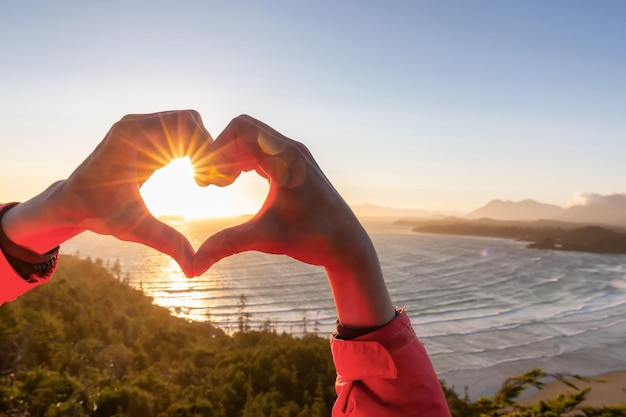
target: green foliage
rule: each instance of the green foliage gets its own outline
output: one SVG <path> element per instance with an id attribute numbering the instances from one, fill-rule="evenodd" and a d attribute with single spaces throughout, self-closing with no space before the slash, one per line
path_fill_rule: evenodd
<path id="1" fill-rule="evenodd" d="M 306 416 L 329 415 L 334 399 L 333 387 L 335 375 L 327 339 L 310 336 L 299 338 L 267 331 L 253 332 L 243 323 L 244 332 L 229 336 L 219 329 L 207 323 L 190 322 L 173 316 L 165 309 L 156 306 L 142 292 L 131 288 L 112 275 L 98 259 L 94 262 L 65 256 L 52 282 L 0 307 L 0 415 L 54 416 L 59 415 L 84 416 L 250 416 L 262 411 L 274 416 Z M 120 272 L 114 264 L 114 273 L 120 277 Z"/>
<path id="2" fill-rule="evenodd" d="M 244 295 L 240 299 L 239 332 L 231 336 L 207 323 L 190 322 L 173 316 L 165 309 L 156 306 L 140 291 L 131 288 L 119 279 L 121 272 L 118 263 L 112 267 L 115 277 L 106 269 L 101 260 L 93 261 L 64 256 L 52 282 L 0 307 L 0 416 L 58 416 L 257 417 L 314 417 L 329 416 L 335 397 L 334 386 L 335 374 L 327 339 L 309 333 L 301 338 L 273 332 L 270 325 L 263 331 L 250 331 Z M 510 416 L 558 416 L 575 409 L 573 416 L 588 417 L 626 416 L 626 407 L 614 406 L 591 408 L 580 405 L 588 391 L 577 389 L 568 382 L 575 391 L 529 406 L 522 406 L 515 401 L 525 388 L 541 386 L 546 374 L 538 370 L 508 379 L 496 396 L 472 402 L 443 385 L 453 417 Z M 566 382 L 562 375 L 551 376 Z"/>
<path id="3" fill-rule="evenodd" d="M 585 407 L 586 406 L 581 407 L 583 414 L 578 416 L 591 417 L 622 417 L 626 416 L 626 410 L 624 405 L 607 405 L 599 408 Z"/>
<path id="4" fill-rule="evenodd" d="M 453 417 L 556 417 L 560 416 L 581 417 L 601 416 L 606 417 L 626 416 L 626 405 L 604 406 L 600 408 L 589 407 L 582 404 L 591 388 L 579 389 L 571 380 L 585 380 L 577 375 L 548 374 L 540 369 L 533 369 L 521 375 L 508 378 L 503 384 L 494 397 L 479 398 L 475 403 L 471 403 L 467 398 L 461 399 L 451 390 L 444 385 L 444 390 Z M 545 385 L 545 379 L 554 379 L 564 384 L 564 388 L 569 389 L 565 392 L 545 401 L 540 401 L 531 405 L 522 405 L 516 401 L 523 391 L 530 387 L 541 388 Z"/>
<path id="5" fill-rule="evenodd" d="M 448 406 L 453 417 L 477 417 L 480 415 L 477 408 L 475 404 L 470 401 L 466 394 L 464 398 L 459 397 L 453 387 L 448 387 L 445 382 L 442 382 L 442 386 L 447 402 Z"/>

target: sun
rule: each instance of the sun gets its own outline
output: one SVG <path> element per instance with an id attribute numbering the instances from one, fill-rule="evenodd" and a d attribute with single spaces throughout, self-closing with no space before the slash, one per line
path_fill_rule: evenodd
<path id="1" fill-rule="evenodd" d="M 193 168 L 188 157 L 171 160 L 170 164 L 156 171 L 143 185 L 140 190 L 143 199 L 151 213 L 155 216 L 174 215 L 183 217 L 187 219 L 234 217 L 258 212 L 264 201 L 269 188 L 267 181 L 255 173 L 243 173 L 232 185 L 222 188 L 216 186 L 200 187 L 193 181 Z"/>

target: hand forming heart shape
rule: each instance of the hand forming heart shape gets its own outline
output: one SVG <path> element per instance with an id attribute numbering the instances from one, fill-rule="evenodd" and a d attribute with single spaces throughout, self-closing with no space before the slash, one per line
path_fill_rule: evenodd
<path id="1" fill-rule="evenodd" d="M 323 266 L 326 270 L 337 309 L 338 319 L 347 324 L 364 327 L 379 326 L 390 321 L 395 313 L 383 279 L 375 249 L 369 237 L 351 210 L 327 179 L 305 146 L 282 135 L 270 127 L 248 116 L 239 116 L 232 121 L 209 148 L 206 182 L 223 186 L 232 183 L 242 171 L 254 170 L 269 181 L 270 186 L 268 196 L 262 208 L 253 218 L 242 224 L 222 230 L 211 236 L 201 246 L 194 256 L 194 274 L 199 275 L 224 257 L 247 250 L 255 250 L 272 254 L 285 254 L 306 263 Z"/>
<path id="2" fill-rule="evenodd" d="M 126 116 L 116 123 L 93 153 L 79 166 L 63 185 L 65 236 L 74 235 L 86 229 L 147 245 L 173 257 L 187 276 L 199 275 L 220 259 L 242 251 L 253 250 L 276 254 L 285 254 L 307 263 L 337 268 L 352 268 L 357 261 L 357 253 L 370 249 L 371 242 L 351 210 L 326 178 L 305 146 L 282 135 L 270 127 L 248 116 L 240 116 L 234 119 L 214 141 L 204 127 L 199 114 L 194 111 L 174 111 L 145 115 Z M 168 164 L 171 159 L 189 155 L 194 167 L 195 181 L 201 185 L 229 186 L 243 171 L 254 170 L 269 181 L 269 193 L 260 211 L 251 219 L 240 225 L 223 230 L 209 237 L 196 252 L 186 237 L 150 214 L 139 192 L 139 188 L 154 171 Z"/>
<path id="3" fill-rule="evenodd" d="M 350 209 L 324 175 L 305 146 L 282 135 L 263 123 L 248 116 L 235 117 L 214 142 L 196 111 L 173 111 L 146 115 L 129 115 L 117 122 L 89 157 L 65 180 L 54 183 L 45 191 L 5 213 L 2 224 L 5 234 L 15 243 L 37 253 L 45 253 L 70 238 L 86 230 L 144 244 L 171 256 L 177 261 L 187 276 L 199 275 L 222 258 L 245 250 L 256 250 L 273 254 L 285 254 L 304 262 L 325 267 L 337 308 L 338 319 L 345 324 L 362 327 L 380 326 L 390 321 L 395 313 L 386 289 L 374 247 L 367 234 Z M 244 223 L 218 232 L 208 238 L 196 252 L 185 236 L 152 216 L 141 197 L 139 188 L 151 174 L 174 159 L 187 155 L 194 165 L 194 178 L 199 185 L 229 185 L 244 171 L 255 171 L 269 182 L 269 192 L 260 212 Z"/>
<path id="4" fill-rule="evenodd" d="M 154 114 L 126 116 L 114 125 L 91 155 L 72 173 L 68 179 L 60 184 L 51 204 L 56 215 L 55 229 L 44 235 L 51 236 L 59 242 L 85 230 L 111 235 L 123 240 L 138 242 L 156 249 L 173 257 L 179 264 L 187 276 L 193 276 L 193 263 L 194 251 L 187 238 L 171 227 L 155 219 L 149 212 L 139 192 L 139 188 L 154 171 L 166 165 L 174 158 L 189 156 L 195 167 L 204 167 L 209 147 L 214 141 L 204 127 L 199 114 L 194 111 L 171 111 Z M 196 181 L 200 184 L 205 184 L 206 170 L 196 172 Z"/>
<path id="5" fill-rule="evenodd" d="M 267 198 L 261 209 L 254 217 L 243 224 L 220 231 L 207 239 L 195 254 L 194 273 L 199 275 L 222 258 L 242 251 L 253 250 L 274 254 L 285 254 L 306 263 L 333 268 L 354 268 L 365 248 L 370 251 L 371 241 L 349 207 L 329 182 L 305 146 L 282 135 L 270 127 L 249 116 L 239 116 L 230 123 L 209 148 L 208 166 L 212 169 L 206 179 L 208 183 L 224 186 L 232 183 L 242 171 L 254 170 L 269 181 L 269 190 Z"/>

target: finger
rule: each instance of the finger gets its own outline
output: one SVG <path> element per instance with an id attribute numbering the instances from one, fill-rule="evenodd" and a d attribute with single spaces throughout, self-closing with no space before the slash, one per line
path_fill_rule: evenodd
<path id="1" fill-rule="evenodd" d="M 134 115 L 126 116 L 117 123 L 112 132 L 119 140 L 134 151 L 138 182 L 142 183 L 156 170 L 170 163 L 172 159 L 188 156 L 193 164 L 197 164 L 207 153 L 210 145 L 214 141 L 204 126 L 198 112 L 191 110 L 170 111 L 144 115 Z"/>
<path id="2" fill-rule="evenodd" d="M 173 258 L 179 265 L 184 274 L 188 277 L 194 277 L 193 263 L 194 259 L 194 250 L 191 244 L 185 236 L 170 226 L 166 225 L 149 214 L 145 213 L 120 236 L 115 236 L 121 239 L 136 242 L 151 247 Z"/>
<path id="3" fill-rule="evenodd" d="M 194 155 L 198 149 L 204 148 L 214 140 L 203 125 L 201 117 L 196 110 L 182 110 L 180 111 L 168 111 L 156 113 L 139 115 L 127 115 L 114 125 L 114 129 L 120 130 L 123 136 L 133 143 L 143 144 L 137 139 L 140 137 L 153 146 L 152 151 L 156 151 L 164 157 L 170 159 Z"/>
<path id="4" fill-rule="evenodd" d="M 240 124 L 234 118 L 225 129 L 218 136 L 215 141 L 210 147 L 206 160 L 206 164 L 208 167 L 206 174 L 206 181 L 211 184 L 222 186 L 230 184 L 239 176 L 242 171 L 250 171 L 258 166 L 256 156 L 240 143 Z"/>
<path id="5" fill-rule="evenodd" d="M 305 145 L 299 142 L 289 138 L 283 135 L 270 126 L 259 120 L 252 117 L 248 115 L 241 115 L 240 118 L 246 121 L 251 124 L 255 125 L 261 130 L 263 130 L 271 134 L 272 136 L 279 137 L 284 141 L 289 143 L 294 146 L 300 149 L 304 154 L 313 159 L 313 156 Z"/>
<path id="6" fill-rule="evenodd" d="M 230 152 L 224 152 L 224 148 L 237 145 L 234 141 L 221 146 L 218 150 L 211 149 L 203 161 L 201 166 L 205 168 L 200 168 L 196 174 L 196 178 L 200 180 L 200 185 L 205 185 L 214 184 L 222 187 L 232 184 L 242 172 L 242 161 L 233 159 L 227 155 Z"/>
<path id="7" fill-rule="evenodd" d="M 207 175 L 208 182 L 220 185 L 232 183 L 241 171 L 255 170 L 262 176 L 271 178 L 280 185 L 299 185 L 303 180 L 304 168 L 302 163 L 306 158 L 301 149 L 301 145 L 285 137 L 270 127 L 249 116 L 243 115 L 234 119 L 217 138 L 211 147 L 209 157 L 210 165 L 214 171 Z"/>
<path id="8" fill-rule="evenodd" d="M 187 112 L 190 117 L 187 128 L 180 132 L 182 139 L 187 138 L 188 140 L 184 149 L 183 152 L 185 156 L 189 156 L 190 160 L 196 171 L 201 171 L 203 167 L 202 164 L 208 152 L 209 147 L 214 141 L 208 130 L 204 126 L 201 116 L 196 110 L 188 110 Z M 193 134 L 189 135 L 189 130 L 192 130 Z"/>
<path id="9" fill-rule="evenodd" d="M 210 144 L 213 143 L 213 139 L 203 124 L 199 113 L 193 110 L 187 110 L 183 111 L 165 112 L 158 114 L 161 129 L 156 128 L 155 134 L 156 144 L 165 155 L 171 158 L 180 158 L 186 156 L 190 157 L 191 162 L 195 163 L 203 157 L 206 153 Z"/>
<path id="10" fill-rule="evenodd" d="M 209 237 L 201 246 L 196 253 L 194 257 L 193 267 L 194 275 L 199 276 L 220 260 L 234 254 L 250 250 L 263 250 L 258 244 L 260 240 L 258 231 L 255 231 L 254 221 L 250 221 L 243 224 L 222 230 Z"/>
<path id="11" fill-rule="evenodd" d="M 170 137 L 172 135 L 166 131 L 167 127 L 174 123 L 178 130 L 178 138 L 182 139 L 178 143 L 178 149 L 172 149 L 170 146 L 170 152 L 176 156 L 189 156 L 193 169 L 195 182 L 202 187 L 210 184 L 206 179 L 206 173 L 209 169 L 207 158 L 210 146 L 214 141 L 210 134 L 204 126 L 201 116 L 197 111 L 191 110 L 187 110 L 174 115 L 168 112 L 164 113 L 160 118 L 166 137 Z M 171 119 L 175 116 L 179 118 L 175 121 Z"/>
<path id="12" fill-rule="evenodd" d="M 203 150 L 214 141 L 211 136 L 204 126 L 200 114 L 194 110 L 184 110 L 180 111 L 168 111 L 147 115 L 145 120 L 148 120 L 146 132 L 157 148 L 173 159 L 188 156 L 193 160 L 198 158 L 198 152 Z"/>

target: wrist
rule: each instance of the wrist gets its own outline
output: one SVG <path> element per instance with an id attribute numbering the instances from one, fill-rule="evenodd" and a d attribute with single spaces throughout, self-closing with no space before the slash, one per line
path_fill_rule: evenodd
<path id="1" fill-rule="evenodd" d="M 58 259 L 59 245 L 43 254 L 31 250 L 14 242 L 7 236 L 3 227 L 0 227 L 0 249 L 6 261 L 14 270 L 20 276 L 26 281 L 30 283 L 36 283 L 44 281 L 50 277 L 56 266 Z M 8 212 L 18 206 L 19 203 L 4 204 L 0 210 L 0 226 L 2 225 L 3 219 Z"/>
<path id="2" fill-rule="evenodd" d="M 337 339 L 348 340 L 352 340 L 373 332 L 387 325 L 392 321 L 400 314 L 402 310 L 396 306 L 394 317 L 390 320 L 391 321 L 381 325 L 377 325 L 369 327 L 357 327 L 346 325 L 337 320 L 336 327 L 336 332 L 334 335 Z"/>
<path id="3" fill-rule="evenodd" d="M 46 253 L 68 239 L 84 230 L 77 226 L 67 214 L 67 207 L 64 203 L 63 192 L 64 181 L 60 181 L 53 184 L 43 192 L 29 200 L 12 208 L 2 217 L 0 226 L 3 230 L 7 238 L 16 244 L 39 254 Z"/>

